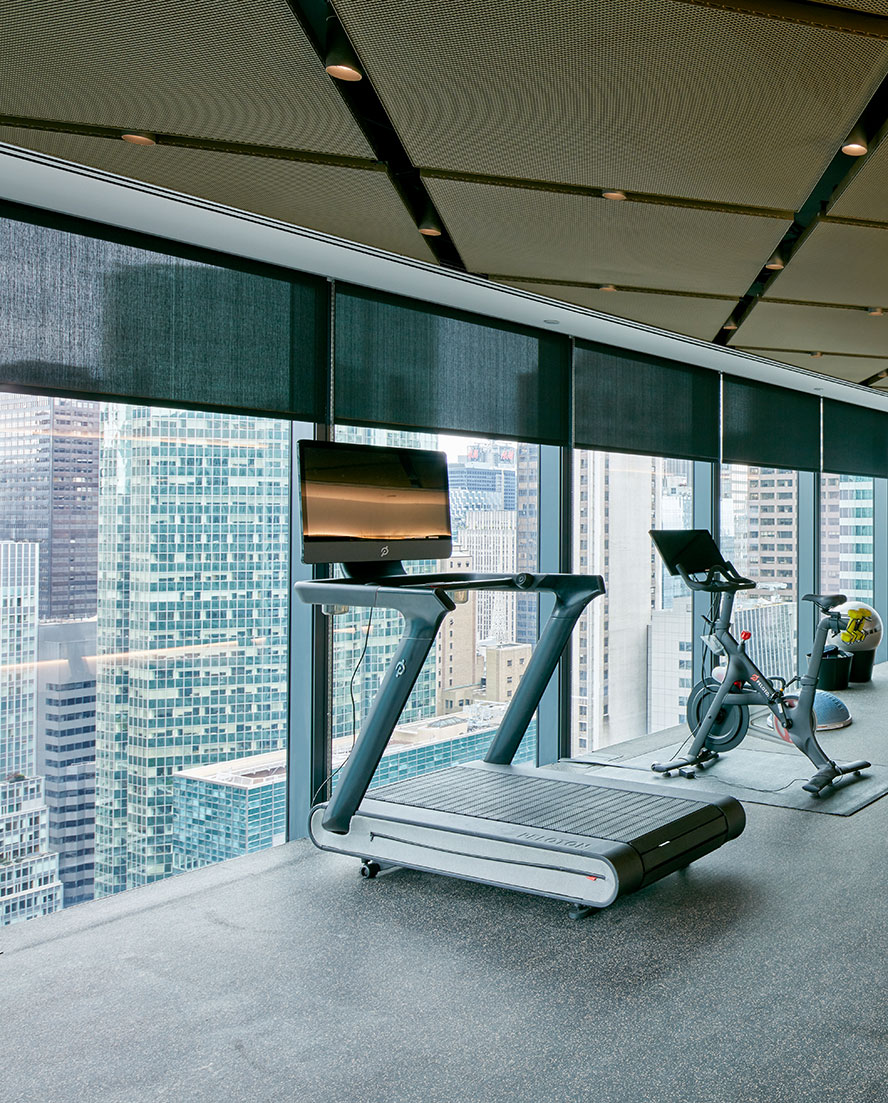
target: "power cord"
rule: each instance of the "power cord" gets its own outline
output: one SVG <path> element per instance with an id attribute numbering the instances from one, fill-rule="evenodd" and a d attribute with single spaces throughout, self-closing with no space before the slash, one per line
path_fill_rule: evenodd
<path id="1" fill-rule="evenodd" d="M 352 731 L 351 746 L 345 758 L 324 780 L 317 788 L 311 799 L 311 807 L 315 804 L 319 794 L 331 783 L 348 762 L 354 749 L 357 737 L 357 706 L 354 693 L 354 683 L 367 651 L 370 635 L 373 617 L 376 606 L 374 601 L 374 605 L 370 606 L 362 649 L 355 666 L 349 682 L 349 688 L 352 711 Z"/>

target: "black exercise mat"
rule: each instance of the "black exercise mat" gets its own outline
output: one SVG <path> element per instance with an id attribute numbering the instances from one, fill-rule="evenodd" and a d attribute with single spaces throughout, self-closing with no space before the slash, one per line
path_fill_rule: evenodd
<path id="1" fill-rule="evenodd" d="M 630 757 L 620 757 L 611 749 L 570 760 L 579 768 L 593 769 L 597 776 L 612 778 L 632 778 L 662 787 L 664 792 L 677 792 L 706 799 L 708 793 L 730 795 L 741 801 L 840 816 L 850 816 L 888 793 L 888 765 L 874 763 L 859 779 L 851 775 L 832 788 L 828 796 L 814 797 L 801 787 L 817 770 L 801 753 L 763 739 L 756 739 L 750 734 L 742 745 L 722 755 L 716 764 L 691 780 L 676 775 L 666 778 L 649 770 L 651 763 L 666 761 L 685 752 L 687 744 L 675 741 Z M 620 765 L 597 767 L 592 763 L 606 761 Z"/>

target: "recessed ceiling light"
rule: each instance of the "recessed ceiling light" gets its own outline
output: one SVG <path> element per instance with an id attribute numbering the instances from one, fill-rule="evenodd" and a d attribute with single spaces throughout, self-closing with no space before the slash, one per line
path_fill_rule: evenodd
<path id="1" fill-rule="evenodd" d="M 362 80 L 363 74 L 356 56 L 344 31 L 335 19 L 331 19 L 328 23 L 325 59 L 325 71 L 333 78 L 347 82 L 356 82 Z"/>
<path id="2" fill-rule="evenodd" d="M 731 316 L 722 327 L 725 330 L 736 330 L 738 327 L 736 320 Z"/>
<path id="3" fill-rule="evenodd" d="M 156 139 L 153 135 L 143 132 L 130 132 L 121 134 L 121 139 L 129 144 L 146 147 L 156 145 Z"/>
<path id="4" fill-rule="evenodd" d="M 823 353 L 819 351 L 815 351 L 810 354 L 812 358 L 818 358 L 822 357 Z"/>
<path id="5" fill-rule="evenodd" d="M 775 250 L 771 257 L 766 263 L 764 267 L 769 270 L 777 271 L 784 269 L 784 262 L 779 250 Z"/>
<path id="6" fill-rule="evenodd" d="M 616 287 L 612 284 L 605 285 L 599 285 L 599 290 L 604 291 L 611 292 L 616 290 Z"/>
<path id="7" fill-rule="evenodd" d="M 856 126 L 847 137 L 841 148 L 844 154 L 855 157 L 865 155 L 868 151 L 868 146 L 866 136 L 861 126 Z"/>
<path id="8" fill-rule="evenodd" d="M 869 316 L 882 316 L 884 312 L 883 308 L 879 307 L 871 307 L 866 309 Z"/>
<path id="9" fill-rule="evenodd" d="M 622 200 L 626 200 L 627 196 L 622 190 L 608 190 L 606 191 L 602 191 L 601 196 L 606 199 L 619 201 Z"/>
<path id="10" fill-rule="evenodd" d="M 439 220 L 433 208 L 429 205 L 427 206 L 419 223 L 419 232 L 423 235 L 429 237 L 435 237 L 442 236 L 443 229 Z"/>

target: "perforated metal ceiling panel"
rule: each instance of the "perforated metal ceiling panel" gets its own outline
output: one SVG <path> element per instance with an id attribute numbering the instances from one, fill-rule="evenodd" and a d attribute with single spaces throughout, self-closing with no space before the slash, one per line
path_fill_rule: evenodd
<path id="1" fill-rule="evenodd" d="M 791 261 L 769 286 L 765 298 L 856 305 L 862 307 L 883 305 L 888 307 L 888 226 L 883 229 L 820 221 L 812 230 L 792 257 Z"/>
<path id="2" fill-rule="evenodd" d="M 788 227 L 789 221 L 694 209 L 628 202 L 613 202 L 581 196 L 424 178 L 427 188 L 470 271 L 543 282 L 551 279 L 626 285 L 630 287 L 743 295 Z"/>
<path id="3" fill-rule="evenodd" d="M 0 72 L 0 110 L 7 114 L 338 153 L 342 155 L 372 157 L 370 147 L 341 100 L 285 0 L 165 0 L 162 4 L 136 0 L 68 0 L 53 5 L 42 0 L 3 0 L 3 62 Z"/>
<path id="4" fill-rule="evenodd" d="M 155 185 L 363 243 L 432 263 L 436 261 L 384 172 L 162 146 L 145 149 L 112 140 L 0 128 L 0 140 Z"/>
<path id="5" fill-rule="evenodd" d="M 513 0 L 507 5 L 469 0 L 337 0 L 337 9 L 414 163 L 423 167 L 605 187 L 794 210 L 804 201 L 888 68 L 888 43 L 835 32 L 663 0 L 565 0 L 555 5 Z"/>
<path id="6" fill-rule="evenodd" d="M 546 297 L 571 303 L 606 314 L 705 340 L 712 340 L 736 305 L 736 299 L 706 299 L 674 295 L 662 295 L 616 291 L 609 292 L 588 288 L 569 287 L 533 282 L 504 280 L 499 282 Z"/>
<path id="7" fill-rule="evenodd" d="M 875 147 L 860 165 L 859 169 L 830 206 L 828 214 L 835 217 L 867 219 L 888 222 L 888 140 Z"/>
<path id="8" fill-rule="evenodd" d="M 763 302 L 754 306 L 728 344 L 742 348 L 808 350 L 826 353 L 853 353 L 874 356 L 888 356 L 888 314 L 882 317 L 871 317 L 861 310 Z M 819 371 L 819 360 L 812 360 L 811 367 Z"/>
<path id="9" fill-rule="evenodd" d="M 744 350 L 760 356 L 833 378 L 858 383 L 888 368 L 888 358 L 840 356 L 823 355 L 816 358 L 805 352 L 793 352 L 785 350 L 753 348 L 743 346 Z"/>

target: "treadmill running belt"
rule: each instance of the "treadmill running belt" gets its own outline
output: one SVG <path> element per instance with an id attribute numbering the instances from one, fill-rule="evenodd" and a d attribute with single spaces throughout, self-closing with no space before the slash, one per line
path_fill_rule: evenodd
<path id="1" fill-rule="evenodd" d="M 461 766 L 450 768 L 369 791 L 365 799 L 392 803 L 629 843 L 699 811 L 706 821 L 714 814 L 710 804 L 691 800 L 677 800 L 674 796 L 620 789 Z"/>

